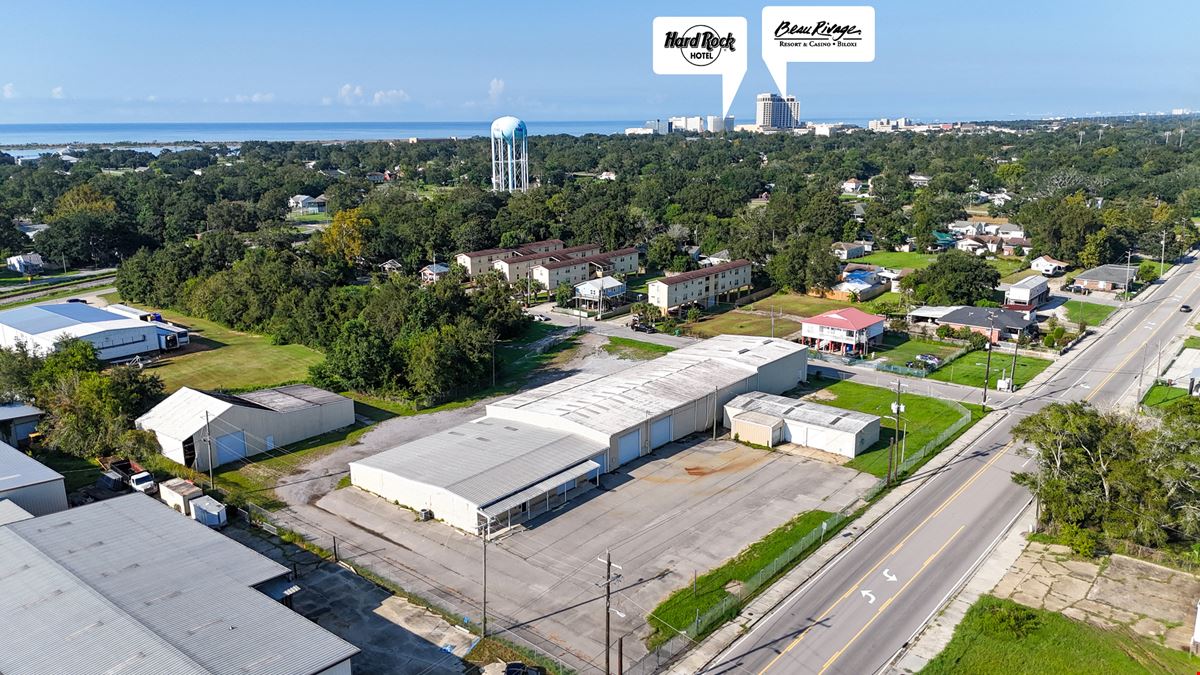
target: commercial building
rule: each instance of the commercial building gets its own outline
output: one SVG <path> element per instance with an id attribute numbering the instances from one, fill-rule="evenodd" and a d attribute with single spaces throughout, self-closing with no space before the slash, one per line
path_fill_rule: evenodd
<path id="1" fill-rule="evenodd" d="M 208 470 L 210 452 L 213 466 L 230 463 L 353 424 L 355 420 L 353 400 L 312 386 L 300 384 L 284 386 L 235 395 L 202 391 L 183 387 L 136 420 L 136 428 L 154 432 L 165 456 L 180 464 L 202 471 Z"/>
<path id="2" fill-rule="evenodd" d="M 597 255 L 601 253 L 601 246 L 591 243 L 548 251 L 519 253 L 507 258 L 496 260 L 492 263 L 494 269 L 499 270 L 509 283 L 513 283 L 531 278 L 533 269 L 541 264 Z"/>
<path id="3" fill-rule="evenodd" d="M 147 496 L 135 493 L 48 515 L 13 521 L 0 528 L 0 672 L 10 675 L 57 673 L 119 673 L 123 675 L 198 675 L 248 673 L 263 675 L 351 675 L 351 658 L 360 650 L 281 604 L 300 589 L 291 578 L 293 571 L 178 513 Z"/>
<path id="4" fill-rule="evenodd" d="M 756 125 L 761 129 L 795 129 L 801 126 L 800 120 L 799 103 L 795 96 L 782 96 L 771 93 L 761 93 L 756 98 Z"/>
<path id="5" fill-rule="evenodd" d="M 659 308 L 664 314 L 683 305 L 693 303 L 706 307 L 712 305 L 722 295 L 735 293 L 751 286 L 751 266 L 748 260 L 740 259 L 729 262 L 682 273 L 651 281 L 647 288 L 648 301 L 654 306 Z"/>
<path id="6" fill-rule="evenodd" d="M 1004 305 L 1007 309 L 1022 310 L 1028 310 L 1035 309 L 1049 300 L 1050 292 L 1047 280 L 1039 275 L 1032 275 L 1025 278 L 1011 285 L 1005 293 Z"/>
<path id="7" fill-rule="evenodd" d="M 518 255 L 556 251 L 564 248 L 564 243 L 558 239 L 552 239 L 532 243 L 513 248 L 493 248 L 470 252 L 458 253 L 454 260 L 467 270 L 468 276 L 473 277 L 492 270 L 494 262 Z"/>
<path id="8" fill-rule="evenodd" d="M 627 274 L 636 273 L 639 268 L 637 248 L 629 247 L 613 251 L 577 258 L 569 258 L 552 262 L 545 262 L 534 267 L 531 275 L 546 289 L 553 290 L 564 284 L 575 285 L 598 275 Z"/>
<path id="9" fill-rule="evenodd" d="M 753 392 L 738 396 L 724 406 L 724 423 L 739 440 L 769 447 L 788 442 L 852 458 L 866 451 L 880 439 L 880 417 L 791 398 L 759 392 Z"/>
<path id="10" fill-rule="evenodd" d="M 509 525 L 545 512 L 589 488 L 601 473 L 610 472 L 674 440 L 711 427 L 724 404 L 740 394 L 752 391 L 784 392 L 807 378 L 806 349 L 786 340 L 743 336 L 719 336 L 611 374 L 580 373 L 488 405 L 485 417 L 350 464 L 352 484 L 413 509 L 430 509 L 432 517 L 469 532 Z"/>
<path id="11" fill-rule="evenodd" d="M 114 360 L 157 351 L 174 349 L 189 343 L 189 336 L 185 329 L 162 322 L 141 320 L 81 303 L 42 304 L 0 311 L 0 346 L 13 347 L 20 341 L 39 354 L 49 353 L 61 339 L 78 338 L 91 343 L 96 349 L 98 357 L 103 360 Z"/>
<path id="12" fill-rule="evenodd" d="M 9 500 L 32 515 L 39 516 L 68 509 L 64 477 L 60 474 L 6 443 L 0 443 L 0 500 Z M 0 667 L 0 672 L 8 673 Z"/>
<path id="13" fill-rule="evenodd" d="M 1075 278 L 1074 284 L 1090 290 L 1111 291 L 1124 291 L 1136 280 L 1137 265 L 1130 265 L 1108 264 L 1086 270 L 1078 274 Z"/>
<path id="14" fill-rule="evenodd" d="M 734 116 L 725 116 L 709 115 L 707 118 L 707 130 L 712 133 L 733 132 L 736 125 Z"/>
<path id="15" fill-rule="evenodd" d="M 982 308 L 970 306 L 926 306 L 916 308 L 909 312 L 908 319 L 912 324 L 929 323 L 935 326 L 946 325 L 956 329 L 965 327 L 974 332 L 987 336 L 993 344 L 1002 340 L 1016 339 L 1023 334 L 1028 335 L 1036 332 L 1037 324 L 1032 312 L 998 308 Z"/>
<path id="16" fill-rule="evenodd" d="M 885 317 L 867 313 L 852 307 L 829 311 L 801 320 L 801 340 L 805 345 L 818 350 L 845 355 L 861 355 L 869 351 L 871 346 L 882 342 L 885 324 Z"/>

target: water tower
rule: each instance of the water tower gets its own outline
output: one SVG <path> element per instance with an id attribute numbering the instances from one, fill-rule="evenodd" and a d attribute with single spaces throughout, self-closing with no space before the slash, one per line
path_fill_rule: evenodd
<path id="1" fill-rule="evenodd" d="M 492 122 L 491 131 L 492 184 L 494 191 L 525 192 L 528 188 L 527 133 L 527 128 L 523 121 L 513 116 L 503 116 Z"/>

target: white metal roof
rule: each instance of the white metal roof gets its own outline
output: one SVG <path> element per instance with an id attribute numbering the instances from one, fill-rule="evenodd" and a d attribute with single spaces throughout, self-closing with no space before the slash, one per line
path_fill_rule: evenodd
<path id="1" fill-rule="evenodd" d="M 208 674 L 306 675 L 320 672 L 353 656 L 359 650 L 253 588 L 256 584 L 288 574 L 288 569 L 143 495 L 133 494 L 0 526 L 0 671 L 10 675 L 43 673 Z"/>
<path id="2" fill-rule="evenodd" d="M 752 392 L 735 397 L 725 407 L 745 412 L 755 412 L 781 419 L 801 422 L 815 426 L 855 433 L 878 421 L 879 417 L 873 415 L 786 397 L 759 392 Z"/>
<path id="3" fill-rule="evenodd" d="M 215 417 L 234 405 L 225 399 L 212 396 L 205 392 L 186 387 L 182 387 L 135 421 L 138 429 L 150 430 L 176 440 L 183 440 L 192 436 L 204 426 L 206 410 L 210 418 Z"/>
<path id="4" fill-rule="evenodd" d="M 962 306 L 924 306 L 914 308 L 907 314 L 911 317 L 934 319 L 939 319 L 952 312 L 962 308 Z"/>
<path id="5" fill-rule="evenodd" d="M 24 487 L 62 479 L 62 475 L 37 461 L 19 450 L 0 441 L 0 493 Z"/>
<path id="6" fill-rule="evenodd" d="M 569 481 L 582 477 L 600 468 L 600 464 L 592 460 L 588 460 L 573 467 L 541 481 L 530 487 L 515 493 L 486 507 L 482 510 L 489 518 L 497 516 L 525 502 L 545 494 Z"/>
<path id="7" fill-rule="evenodd" d="M 1043 277 L 1039 275 L 1031 275 L 1020 280 L 1010 286 L 1010 288 L 1033 289 L 1047 285 L 1047 280 Z"/>
<path id="8" fill-rule="evenodd" d="M 657 416 L 693 402 L 718 388 L 731 385 L 784 358 L 804 350 L 803 346 L 781 339 L 722 335 L 682 348 L 658 358 L 609 375 L 578 374 L 516 395 L 487 406 L 489 416 L 508 418 L 527 415 L 557 418 L 576 424 L 584 431 L 592 431 L 604 436 L 615 434 Z"/>
<path id="9" fill-rule="evenodd" d="M 0 499 L 0 525 L 3 525 L 25 519 L 32 518 L 32 514 L 26 511 L 14 502 L 8 499 Z"/>
<path id="10" fill-rule="evenodd" d="M 486 418 L 481 418 L 394 448 L 352 463 L 389 472 L 407 479 L 444 489 L 479 507 L 487 506 L 568 470 L 605 451 L 607 446 L 571 433 L 520 422 Z"/>

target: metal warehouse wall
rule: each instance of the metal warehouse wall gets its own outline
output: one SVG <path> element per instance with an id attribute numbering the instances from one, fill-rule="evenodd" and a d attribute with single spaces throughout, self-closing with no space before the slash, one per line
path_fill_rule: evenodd
<path id="1" fill-rule="evenodd" d="M 47 482 L 15 488 L 7 491 L 0 492 L 0 499 L 8 499 L 34 516 L 40 516 L 65 510 L 68 508 L 64 479 L 59 478 Z"/>

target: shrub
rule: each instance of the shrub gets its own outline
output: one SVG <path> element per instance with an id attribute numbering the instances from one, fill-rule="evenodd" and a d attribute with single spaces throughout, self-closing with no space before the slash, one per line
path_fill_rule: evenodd
<path id="1" fill-rule="evenodd" d="M 976 350 L 983 349 L 989 342 L 987 336 L 975 332 L 971 332 L 969 337 L 967 338 L 971 348 Z"/>
<path id="2" fill-rule="evenodd" d="M 1013 639 L 1020 639 L 1025 637 L 1040 626 L 1041 619 L 1035 610 L 1015 603 L 989 605 L 982 615 L 982 622 L 987 628 L 988 633 Z"/>
<path id="3" fill-rule="evenodd" d="M 939 325 L 936 330 L 936 336 L 943 338 L 948 338 L 953 337 L 955 331 L 952 326 L 946 325 Z"/>
<path id="4" fill-rule="evenodd" d="M 1098 535 L 1091 530 L 1083 528 L 1071 523 L 1061 525 L 1059 529 L 1059 538 L 1062 543 L 1070 547 L 1074 553 L 1086 558 L 1095 557 L 1099 541 Z"/>
<path id="5" fill-rule="evenodd" d="M 1053 336 L 1048 334 L 1043 337 L 1042 342 L 1045 347 L 1049 348 L 1053 348 L 1055 345 L 1055 340 Z"/>
<path id="6" fill-rule="evenodd" d="M 973 330 L 966 326 L 962 326 L 954 331 L 954 336 L 959 339 L 966 340 L 970 340 L 971 336 L 975 334 Z"/>

